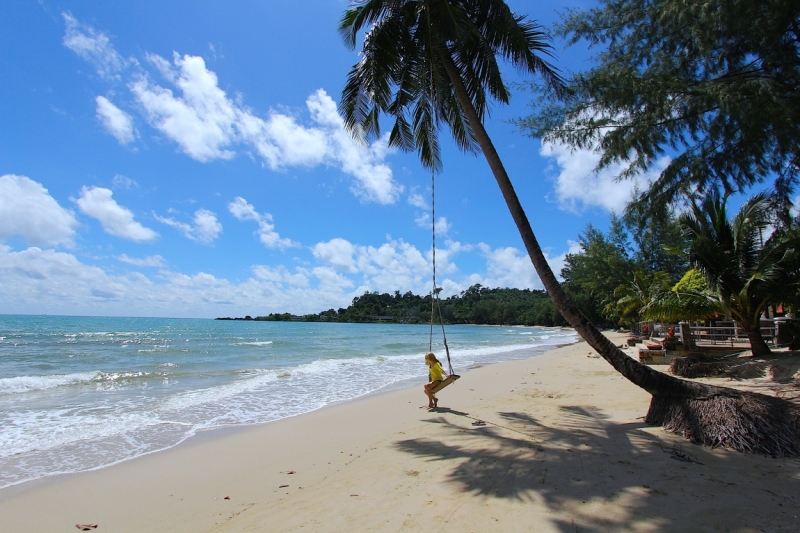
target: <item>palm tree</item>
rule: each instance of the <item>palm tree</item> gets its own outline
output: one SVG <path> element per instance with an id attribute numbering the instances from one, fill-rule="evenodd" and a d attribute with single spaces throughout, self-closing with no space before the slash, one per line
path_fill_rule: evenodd
<path id="1" fill-rule="evenodd" d="M 760 329 L 760 316 L 767 306 L 778 302 L 798 284 L 793 271 L 798 252 L 792 240 L 782 238 L 784 234 L 775 234 L 764 240 L 764 233 L 768 231 L 773 219 L 773 202 L 766 193 L 757 194 L 743 204 L 733 219 L 729 220 L 726 207 L 726 198 L 712 191 L 699 203 L 694 203 L 691 210 L 680 217 L 679 222 L 690 243 L 689 263 L 701 273 L 721 308 L 746 331 L 754 356 L 767 355 L 771 353 L 762 336 Z"/>
<path id="2" fill-rule="evenodd" d="M 692 268 L 672 287 L 667 290 L 663 290 L 654 296 L 641 310 L 642 317 L 648 320 L 657 320 L 671 322 L 686 320 L 698 320 L 725 314 L 725 310 L 715 293 L 708 286 L 702 274 L 697 270 Z"/>
<path id="3" fill-rule="evenodd" d="M 619 324 L 633 326 L 643 317 L 642 310 L 656 297 L 671 286 L 671 276 L 666 272 L 658 271 L 650 275 L 642 271 L 636 271 L 632 280 L 627 283 L 618 286 L 613 292 L 616 299 L 607 304 L 604 310 L 607 316 L 612 316 L 617 318 Z"/>
<path id="4" fill-rule="evenodd" d="M 800 411 L 790 403 L 767 397 L 684 381 L 656 371 L 631 359 L 590 323 L 565 294 L 545 258 L 499 156 L 483 125 L 488 97 L 505 104 L 510 96 L 500 74 L 498 55 L 526 72 L 540 75 L 549 85 L 559 88 L 562 82 L 556 71 L 540 56 L 552 53 L 546 35 L 537 24 L 512 12 L 503 0 L 359 0 L 345 11 L 339 26 L 347 46 L 355 48 L 360 31 L 367 29 L 360 60 L 350 70 L 340 105 L 348 129 L 357 139 L 380 135 L 380 114 L 387 114 L 395 120 L 389 139 L 391 145 L 409 150 L 416 149 L 424 165 L 434 170 L 441 166 L 437 133 L 442 122 L 448 126 L 458 146 L 467 151 L 481 148 L 520 233 L 530 259 L 558 311 L 585 340 L 621 374 L 653 395 L 646 422 L 683 434 L 697 442 L 771 454 L 800 454 Z M 730 412 L 737 412 L 741 420 L 738 431 L 730 431 Z"/>

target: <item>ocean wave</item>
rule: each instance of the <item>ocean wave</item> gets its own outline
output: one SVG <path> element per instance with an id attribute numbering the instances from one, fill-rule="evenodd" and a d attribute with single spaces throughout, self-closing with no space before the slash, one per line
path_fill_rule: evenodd
<path id="1" fill-rule="evenodd" d="M 259 371 L 255 376 L 246 378 L 219 386 L 193 390 L 181 393 L 167 399 L 163 404 L 159 406 L 158 411 L 181 411 L 204 404 L 215 403 L 239 394 L 252 391 L 265 384 L 277 380 L 279 372 L 274 370 Z"/>
<path id="2" fill-rule="evenodd" d="M 166 372 L 147 372 L 139 371 L 137 372 L 115 372 L 109 373 L 101 372 L 91 381 L 96 382 L 106 382 L 127 381 L 142 378 L 165 377 L 170 374 Z"/>
<path id="3" fill-rule="evenodd" d="M 0 394 L 19 394 L 52 389 L 60 387 L 95 383 L 100 384 L 115 383 L 166 377 L 174 377 L 168 372 L 147 372 L 141 371 L 119 372 L 110 372 L 94 371 L 88 372 L 59 375 L 29 376 L 22 376 L 0 379 Z"/>
<path id="4" fill-rule="evenodd" d="M 97 378 L 102 373 L 98 372 L 85 372 L 83 373 L 78 373 L 59 375 L 31 376 L 22 376 L 0 379 L 0 394 L 17 394 L 41 390 L 47 390 L 62 386 L 79 384 L 83 382 L 87 383 Z"/>
<path id="5" fill-rule="evenodd" d="M 233 346 L 264 346 L 273 344 L 273 341 L 253 341 L 251 342 L 244 342 L 232 343 Z"/>

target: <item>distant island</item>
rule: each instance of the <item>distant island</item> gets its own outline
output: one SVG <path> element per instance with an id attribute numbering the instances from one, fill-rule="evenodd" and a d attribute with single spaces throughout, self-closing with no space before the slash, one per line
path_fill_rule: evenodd
<path id="1" fill-rule="evenodd" d="M 544 290 L 498 288 L 492 289 L 476 284 L 458 295 L 439 300 L 444 324 L 512 325 L 545 326 L 550 327 L 567 325 Z M 242 318 L 220 317 L 215 320 L 368 323 L 395 323 L 410 324 L 429 323 L 431 314 L 431 295 L 421 296 L 408 292 L 403 294 L 396 290 L 394 294 L 369 292 L 353 299 L 352 304 L 346 308 L 332 309 L 315 314 L 295 315 L 288 313 L 271 313 L 266 316 L 246 316 Z M 438 322 L 438 310 L 433 318 Z"/>

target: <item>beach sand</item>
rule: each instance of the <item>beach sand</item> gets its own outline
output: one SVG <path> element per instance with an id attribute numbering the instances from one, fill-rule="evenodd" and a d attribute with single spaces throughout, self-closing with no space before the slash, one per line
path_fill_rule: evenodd
<path id="1" fill-rule="evenodd" d="M 370 396 L 278 422 L 198 437 L 175 448 L 92 472 L 57 477 L 0 491 L 0 531 L 75 532 L 75 523 L 97 523 L 99 532 L 379 531 L 526 532 L 800 532 L 800 462 L 700 447 L 642 422 L 650 396 L 620 376 L 582 341 L 527 360 L 497 364 L 467 371 L 458 382 L 440 393 L 440 410 L 432 413 L 418 407 L 426 402 L 421 386 Z M 620 345 L 622 335 L 609 334 Z"/>

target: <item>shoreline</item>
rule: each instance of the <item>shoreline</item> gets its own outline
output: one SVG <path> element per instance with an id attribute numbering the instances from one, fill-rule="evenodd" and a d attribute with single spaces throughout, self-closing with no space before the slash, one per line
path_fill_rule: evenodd
<path id="1" fill-rule="evenodd" d="M 171 449 L 98 470 L 53 478 L 11 496 L 0 490 L 0 530 L 66 531 L 78 523 L 97 523 L 103 531 L 340 531 L 344 530 L 415 531 L 435 523 L 441 531 L 681 531 L 796 531 L 800 526 L 795 510 L 800 481 L 800 462 L 700 447 L 642 422 L 650 395 L 627 382 L 581 340 L 528 359 L 499 363 L 470 370 L 458 382 L 440 394 L 442 408 L 431 412 L 417 408 L 425 402 L 421 389 L 403 389 L 365 396 L 304 414 L 205 438 L 196 436 Z M 607 334 L 619 344 L 621 335 Z"/>
<path id="2" fill-rule="evenodd" d="M 232 425 L 201 429 L 177 443 L 133 457 L 121 459 L 115 462 L 87 469 L 70 472 L 62 472 L 27 480 L 20 481 L 5 487 L 0 487 L 0 502 L 26 491 L 28 486 L 39 486 L 65 478 L 90 472 L 94 472 L 153 455 L 162 453 L 194 443 L 244 431 L 268 424 L 277 423 L 292 418 L 303 416 L 332 407 L 372 397 L 412 388 L 420 383 L 419 377 L 403 379 L 389 383 L 376 389 L 354 397 L 341 400 L 336 400 L 311 410 L 289 415 L 281 418 L 256 423 Z M 543 355 L 549 351 L 581 341 L 580 337 L 575 332 L 576 340 L 572 343 L 553 345 L 522 346 L 498 353 L 504 355 L 513 353 L 532 352 L 521 359 L 502 360 L 494 363 L 471 366 L 462 371 L 462 375 L 467 373 L 476 368 L 488 367 L 520 360 L 525 360 Z M 548 328 L 553 329 L 575 331 L 571 328 Z"/>

